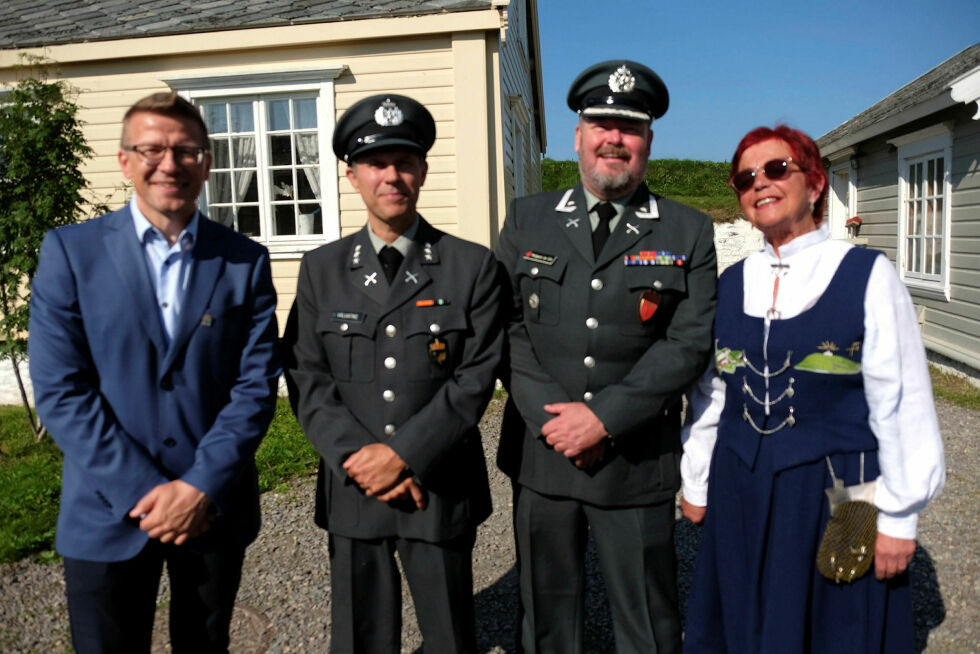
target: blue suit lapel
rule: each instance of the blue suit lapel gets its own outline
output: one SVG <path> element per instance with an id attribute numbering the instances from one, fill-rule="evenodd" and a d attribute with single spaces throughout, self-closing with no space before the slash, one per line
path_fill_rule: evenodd
<path id="1" fill-rule="evenodd" d="M 108 254 L 118 272 L 122 285 L 131 295 L 136 306 L 139 320 L 151 341 L 161 355 L 167 352 L 166 340 L 160 315 L 145 258 L 136 235 L 131 213 L 128 206 L 109 215 L 104 223 L 104 240 Z"/>
<path id="2" fill-rule="evenodd" d="M 185 346 L 192 333 L 200 324 L 209 305 L 214 288 L 224 267 L 223 246 L 224 231 L 202 214 L 199 218 L 198 236 L 191 253 L 191 268 L 189 281 L 181 312 L 177 330 L 172 339 L 163 367 L 163 371 L 168 369 L 177 355 Z"/>

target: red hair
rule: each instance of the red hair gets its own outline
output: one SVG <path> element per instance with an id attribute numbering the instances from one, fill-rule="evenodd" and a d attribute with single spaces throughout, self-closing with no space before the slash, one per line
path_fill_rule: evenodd
<path id="1" fill-rule="evenodd" d="M 729 181 L 738 171 L 738 164 L 746 149 L 762 142 L 775 139 L 785 142 L 790 149 L 793 159 L 804 171 L 807 184 L 812 189 L 819 188 L 822 182 L 822 190 L 814 205 L 813 216 L 818 225 L 823 219 L 825 202 L 828 190 L 828 180 L 817 144 L 806 133 L 779 123 L 774 128 L 758 127 L 747 133 L 740 141 L 732 158 Z"/>

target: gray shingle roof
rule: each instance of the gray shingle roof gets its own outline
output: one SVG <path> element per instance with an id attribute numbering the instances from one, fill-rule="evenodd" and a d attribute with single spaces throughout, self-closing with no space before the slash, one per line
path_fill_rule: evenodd
<path id="1" fill-rule="evenodd" d="M 0 5 L 0 49 L 9 49 L 120 38 L 335 21 L 397 16 L 408 16 L 482 9 L 492 7 L 492 0 L 290 0 L 172 0 L 168 2 L 137 0 L 1 0 Z"/>
<path id="2" fill-rule="evenodd" d="M 894 126 L 894 120 L 907 111 L 910 119 L 916 117 L 909 111 L 928 101 L 948 93 L 950 82 L 980 65 L 980 42 L 963 50 L 865 110 L 820 137 L 817 142 L 823 150 L 828 144 L 834 144 L 834 149 L 851 145 L 858 140 L 858 132 L 864 132 L 864 139 L 872 136 L 864 131 L 880 123 Z"/>

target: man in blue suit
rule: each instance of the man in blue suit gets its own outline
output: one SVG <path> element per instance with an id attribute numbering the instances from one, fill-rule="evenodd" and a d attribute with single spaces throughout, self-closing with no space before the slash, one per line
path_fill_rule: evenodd
<path id="1" fill-rule="evenodd" d="M 253 455 L 273 415 L 280 366 L 276 354 L 276 301 L 267 249 L 209 220 L 194 207 L 211 163 L 206 127 L 195 107 L 174 93 L 156 93 L 134 104 L 125 115 L 118 159 L 124 176 L 133 182 L 134 196 L 127 207 L 93 220 L 51 231 L 45 239 L 32 289 L 29 354 L 37 411 L 65 455 L 56 548 L 63 555 L 72 637 L 77 652 L 149 652 L 161 566 L 166 562 L 171 583 L 170 632 L 174 652 L 228 652 L 228 631 L 246 546 L 256 537 L 260 524 L 256 470 Z"/>

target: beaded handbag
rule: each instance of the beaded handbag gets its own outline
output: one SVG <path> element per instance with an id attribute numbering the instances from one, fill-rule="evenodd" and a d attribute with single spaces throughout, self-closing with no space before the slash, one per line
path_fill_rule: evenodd
<path id="1" fill-rule="evenodd" d="M 873 560 L 877 531 L 877 509 L 874 504 L 875 481 L 864 483 L 864 454 L 862 451 L 860 484 L 846 488 L 842 480 L 836 477 L 829 457 L 825 457 L 834 484 L 832 488 L 826 490 L 830 504 L 831 519 L 827 524 L 818 549 L 816 560 L 818 570 L 825 577 L 838 583 L 854 581 L 867 573 Z"/>

